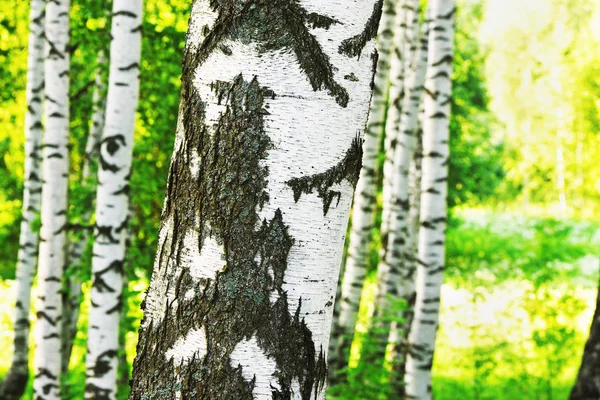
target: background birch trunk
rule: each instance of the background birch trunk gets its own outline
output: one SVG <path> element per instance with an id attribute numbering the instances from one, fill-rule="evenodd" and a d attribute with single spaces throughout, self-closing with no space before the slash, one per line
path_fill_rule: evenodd
<path id="1" fill-rule="evenodd" d="M 369 249 L 371 234 L 374 225 L 377 189 L 375 180 L 379 150 L 385 119 L 389 80 L 390 57 L 395 29 L 394 25 L 397 5 L 400 3 L 396 0 L 384 0 L 381 19 L 377 35 L 377 67 L 373 85 L 374 91 L 371 101 L 366 131 L 364 136 L 362 168 L 355 192 L 352 219 L 347 258 L 341 284 L 340 313 L 332 335 L 334 351 L 329 356 L 329 375 L 330 385 L 340 380 L 336 378 L 337 372 L 347 366 L 365 276 L 369 260 Z"/>
<path id="2" fill-rule="evenodd" d="M 82 226 L 73 233 L 69 242 L 68 265 L 66 284 L 66 288 L 63 299 L 63 311 L 62 326 L 63 332 L 62 369 L 64 373 L 68 370 L 73 343 L 77 330 L 81 300 L 82 269 L 83 255 L 89 240 L 89 231 L 88 226 Z M 91 120 L 91 126 L 86 143 L 81 185 L 94 191 L 97 182 L 92 182 L 91 165 L 93 159 L 97 157 L 104 124 L 106 87 L 102 79 L 101 69 L 105 66 L 106 61 L 101 51 L 98 57 L 98 69 L 96 73 L 93 97 L 93 112 Z M 91 224 L 92 209 L 88 207 L 81 216 L 81 220 L 84 225 Z"/>
<path id="3" fill-rule="evenodd" d="M 257 0 L 245 2 L 196 0 L 193 5 L 184 58 L 179 125 L 173 154 L 153 276 L 145 302 L 145 317 L 141 328 L 130 399 L 139 399 L 153 396 L 240 399 L 284 398 L 293 399 L 325 399 L 326 357 L 337 280 L 353 190 L 358 179 L 362 152 L 357 133 L 364 129 L 373 76 L 371 55 L 380 12 L 380 3 L 311 0 L 271 2 Z"/>
<path id="4" fill-rule="evenodd" d="M 16 302 L 13 320 L 14 334 L 12 364 L 0 386 L 0 398 L 10 400 L 19 399 L 25 390 L 29 374 L 28 363 L 29 359 L 30 307 L 31 288 L 36 268 L 39 242 L 36 227 L 40 211 L 41 196 L 42 105 L 44 94 L 44 0 L 31 0 L 30 5 L 26 95 L 27 109 L 25 116 L 25 156 L 24 187 L 22 211 L 22 219 L 20 227 L 19 250 L 16 272 Z"/>
<path id="5" fill-rule="evenodd" d="M 115 0 L 113 4 L 110 57 L 110 68 L 105 123 L 99 154 L 100 162 L 96 208 L 95 242 L 93 247 L 91 304 L 89 316 L 86 386 L 86 398 L 97 399 L 116 399 L 117 389 L 119 334 L 119 325 L 122 306 L 123 270 L 128 229 L 129 209 L 129 186 L 134 138 L 135 118 L 139 92 L 139 67 L 141 52 L 142 0 Z"/>
<path id="6" fill-rule="evenodd" d="M 69 163 L 68 141 L 69 135 L 69 16 L 70 4 L 69 0 L 47 2 L 46 7 L 46 33 L 44 73 L 45 71 L 45 100 L 44 104 L 45 134 L 43 146 L 41 226 L 36 307 L 37 319 L 34 330 L 35 343 L 34 364 L 35 375 L 33 386 L 35 399 L 59 399 L 60 393 L 61 356 L 62 279 L 66 248 L 67 206 Z"/>
<path id="7" fill-rule="evenodd" d="M 405 248 L 404 258 L 405 266 L 403 279 L 397 283 L 406 302 L 402 317 L 393 324 L 389 342 L 393 344 L 391 387 L 395 394 L 396 398 L 403 399 L 405 394 L 404 380 L 408 347 L 408 339 L 414 315 L 414 310 L 416 295 L 415 281 L 418 264 L 418 240 L 420 220 L 420 206 L 422 163 L 422 134 L 423 108 L 419 112 L 419 123 L 415 150 L 409 176 L 409 199 L 410 209 L 408 215 L 408 225 L 409 233 Z"/>
<path id="8" fill-rule="evenodd" d="M 441 285 L 443 280 L 445 231 L 447 216 L 447 187 L 449 152 L 449 123 L 451 99 L 451 81 L 453 54 L 454 22 L 456 9 L 454 0 L 432 0 L 429 6 L 431 20 L 430 27 L 428 65 L 425 86 L 423 138 L 422 182 L 418 254 L 419 267 L 417 271 L 415 313 L 409 339 L 409 351 L 406 368 L 406 398 L 431 400 L 431 373 L 438 322 Z"/>
<path id="9" fill-rule="evenodd" d="M 400 281 L 404 278 L 403 267 L 401 256 L 405 250 L 406 238 L 406 215 L 408 211 L 408 174 L 413 153 L 414 139 L 418 129 L 417 117 L 426 67 L 427 49 L 421 48 L 419 52 L 419 68 L 408 68 L 409 75 L 405 76 L 405 64 L 411 63 L 410 55 L 410 50 L 417 39 L 419 27 L 419 1 L 409 0 L 404 5 L 405 23 L 398 32 L 405 38 L 400 44 L 404 48 L 398 50 L 392 62 L 396 73 L 393 100 L 390 105 L 386 122 L 386 132 L 390 132 L 397 143 L 393 152 L 393 162 L 391 199 L 386 214 L 388 232 L 382 233 L 386 238 L 382 240 L 382 246 L 388 247 L 381 259 L 377 272 L 377 295 L 375 301 L 375 313 L 370 335 L 374 340 L 373 354 L 367 356 L 367 362 L 383 363 L 390 333 L 392 304 L 391 300 L 402 298 L 403 294 L 398 291 Z M 411 24 L 417 23 L 416 30 Z M 401 82 L 402 88 L 399 92 Z"/>

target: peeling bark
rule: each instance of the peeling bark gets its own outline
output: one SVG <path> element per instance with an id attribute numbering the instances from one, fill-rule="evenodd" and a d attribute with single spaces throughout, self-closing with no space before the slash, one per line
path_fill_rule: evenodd
<path id="1" fill-rule="evenodd" d="M 30 28 L 28 48 L 28 63 L 26 97 L 27 109 L 25 120 L 25 176 L 19 249 L 16 270 L 16 301 L 13 321 L 14 333 L 12 363 L 10 368 L 0 385 L 0 399 L 15 400 L 20 398 L 24 391 L 28 380 L 29 342 L 30 322 L 29 318 L 30 308 L 31 287 L 38 258 L 38 232 L 36 232 L 34 223 L 40 214 L 41 196 L 41 179 L 42 107 L 44 88 L 43 53 L 44 19 L 44 0 L 30 0 Z"/>
<path id="2" fill-rule="evenodd" d="M 357 181 L 361 151 L 355 134 L 364 126 L 373 71 L 370 59 L 355 59 L 337 50 L 342 41 L 358 34 L 354 29 L 368 20 L 372 1 L 358 4 L 284 1 L 194 1 L 184 57 L 179 125 L 170 170 L 153 277 L 144 304 L 144 313 L 133 376 L 130 399 L 220 398 L 225 399 L 324 399 L 327 370 L 326 353 L 338 272 L 353 186 Z M 365 52 L 373 51 L 373 42 L 366 42 Z M 352 74 L 356 79 L 340 80 Z"/>

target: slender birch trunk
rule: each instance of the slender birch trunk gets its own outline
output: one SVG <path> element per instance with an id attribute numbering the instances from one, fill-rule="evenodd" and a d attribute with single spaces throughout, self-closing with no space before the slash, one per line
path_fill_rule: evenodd
<path id="1" fill-rule="evenodd" d="M 96 206 L 95 242 L 93 247 L 91 304 L 89 316 L 86 390 L 85 397 L 89 399 L 115 399 L 117 391 L 118 334 L 122 303 L 123 274 L 129 214 L 129 191 L 136 111 L 138 101 L 141 46 L 142 0 L 115 0 L 113 5 L 110 58 L 110 68 L 105 123 L 99 156 L 100 160 Z"/>
<path id="2" fill-rule="evenodd" d="M 391 203 L 393 198 L 392 187 L 393 174 L 394 170 L 393 161 L 396 147 L 397 135 L 397 131 L 404 92 L 405 50 L 405 41 L 407 36 L 405 32 L 407 25 L 407 0 L 398 0 L 398 9 L 394 25 L 396 33 L 394 36 L 392 57 L 390 61 L 388 103 L 387 101 L 386 122 L 384 144 L 384 152 L 382 196 L 382 211 L 380 231 L 382 244 L 379 256 L 381 262 L 387 255 L 387 242 L 389 231 L 389 226 Z M 387 122 L 394 119 L 395 123 Z M 393 127 L 388 130 L 388 126 Z"/>
<path id="3" fill-rule="evenodd" d="M 591 400 L 600 398 L 600 285 L 595 310 L 590 329 L 590 333 L 584 349 L 580 369 L 575 383 L 570 394 L 569 400 Z"/>
<path id="4" fill-rule="evenodd" d="M 423 109 L 421 108 L 419 115 L 419 125 L 415 150 L 409 176 L 409 199 L 410 209 L 408 215 L 408 228 L 409 232 L 403 259 L 405 260 L 403 279 L 398 283 L 399 287 L 398 291 L 403 294 L 406 304 L 401 321 L 397 320 L 392 327 L 389 343 L 393 343 L 391 388 L 395 394 L 395 398 L 403 399 L 405 394 L 404 380 L 408 347 L 408 339 L 414 315 L 414 309 L 416 297 L 416 288 L 415 283 L 418 255 L 418 239 L 420 220 L 420 208 L 422 161 L 422 133 Z"/>
<path id="5" fill-rule="evenodd" d="M 16 302 L 13 320 L 14 331 L 13 352 L 11 366 L 0 386 L 0 398 L 10 400 L 19 399 L 24 392 L 28 378 L 29 344 L 30 320 L 29 321 L 31 288 L 37 262 L 38 250 L 38 233 L 35 229 L 34 224 L 40 213 L 41 195 L 41 178 L 42 110 L 44 79 L 43 61 L 44 57 L 44 0 L 30 0 L 30 28 L 28 48 L 28 65 L 26 94 L 27 108 L 25 119 L 25 157 L 24 186 L 21 228 L 19 242 L 19 251 L 16 269 Z"/>
<path id="6" fill-rule="evenodd" d="M 377 67 L 373 85 L 374 91 L 371 101 L 368 120 L 364 137 L 362 167 L 355 193 L 347 259 L 341 285 L 341 294 L 340 313 L 333 331 L 334 351 L 329 355 L 330 371 L 330 384 L 335 383 L 339 380 L 336 373 L 347 365 L 349 352 L 352 341 L 363 285 L 369 259 L 369 245 L 375 216 L 376 196 L 376 184 L 375 179 L 380 141 L 384 126 L 388 89 L 388 83 L 389 63 L 394 33 L 394 26 L 397 4 L 397 0 L 383 0 L 382 13 L 377 36 Z"/>
<path id="7" fill-rule="evenodd" d="M 338 275 L 352 196 L 359 174 L 362 152 L 358 134 L 365 126 L 373 76 L 373 61 L 367 56 L 374 51 L 373 32 L 377 30 L 379 6 L 372 1 L 351 2 L 236 0 L 194 1 L 184 56 L 180 116 L 161 224 L 157 257 L 148 293 L 133 374 L 131 400 L 159 396 L 167 398 L 228 399 L 325 399 L 327 349 Z"/>
<path id="8" fill-rule="evenodd" d="M 410 0 L 405 3 L 405 19 L 411 23 L 406 23 L 400 33 L 405 37 L 403 42 L 404 50 L 394 58 L 393 63 L 398 74 L 396 82 L 402 81 L 404 96 L 395 98 L 389 111 L 385 129 L 392 134 L 397 142 L 393 157 L 392 201 L 387 215 L 389 219 L 387 237 L 383 244 L 388 248 L 381 260 L 377 271 L 378 287 L 375 303 L 375 312 L 372 332 L 371 336 L 376 337 L 374 351 L 368 358 L 367 362 L 383 362 L 390 333 L 391 322 L 388 317 L 392 309 L 391 299 L 403 298 L 405 294 L 398 290 L 400 281 L 405 278 L 403 255 L 408 234 L 407 227 L 407 215 L 409 207 L 408 190 L 408 177 L 414 149 L 415 138 L 418 132 L 418 112 L 423 89 L 427 58 L 427 45 L 420 46 L 417 56 L 418 63 L 412 62 L 414 68 L 408 70 L 408 76 L 404 76 L 403 67 L 411 60 L 403 60 L 402 54 L 406 55 L 419 35 L 413 35 L 414 29 L 412 23 L 418 23 L 419 7 L 419 0 Z M 394 95 L 402 96 L 401 92 Z"/>
<path id="9" fill-rule="evenodd" d="M 415 313 L 409 339 L 409 351 L 406 368 L 406 398 L 432 400 L 431 373 L 439 315 L 440 295 L 443 276 L 445 254 L 444 250 L 447 207 L 447 186 L 449 151 L 449 123 L 451 99 L 451 77 L 452 71 L 455 5 L 455 0 L 432 0 L 429 11 L 431 16 L 429 42 L 428 68 L 425 86 L 423 138 L 422 187 L 420 216 L 421 226 L 419 231 L 418 254 L 419 267 L 417 271 Z"/>
<path id="10" fill-rule="evenodd" d="M 45 134 L 43 146 L 41 232 L 40 240 L 36 310 L 37 319 L 34 330 L 35 343 L 34 364 L 35 375 L 33 385 L 35 399 L 60 399 L 61 348 L 62 286 L 61 282 L 66 253 L 67 204 L 69 164 L 68 139 L 69 133 L 69 61 L 70 57 L 68 49 L 70 0 L 46 2 L 45 78 L 45 100 L 44 104 Z"/>
<path id="11" fill-rule="evenodd" d="M 63 310 L 62 325 L 63 333 L 62 368 L 64 374 L 68 369 L 73 343 L 76 334 L 81 301 L 81 266 L 83 259 L 83 255 L 89 240 L 89 231 L 84 227 L 69 242 L 68 260 L 69 268 L 65 291 L 63 295 Z M 93 110 L 90 129 L 87 140 L 84 160 L 81 185 L 86 186 L 91 185 L 91 189 L 95 189 L 95 183 L 90 182 L 92 175 L 90 169 L 90 164 L 97 155 L 104 125 L 105 101 L 105 94 L 106 88 L 102 78 L 101 69 L 106 62 L 101 51 L 98 56 L 98 68 L 95 78 L 95 85 L 93 95 Z M 91 221 L 92 209 L 86 209 L 80 219 L 85 223 Z"/>

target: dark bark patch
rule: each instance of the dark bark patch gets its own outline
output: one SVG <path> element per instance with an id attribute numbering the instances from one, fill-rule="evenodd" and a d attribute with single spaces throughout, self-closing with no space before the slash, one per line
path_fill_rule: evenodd
<path id="1" fill-rule="evenodd" d="M 173 221 L 173 228 L 159 253 L 159 263 L 163 269 L 170 263 L 177 271 L 170 271 L 169 285 L 173 285 L 179 301 L 167 305 L 163 321 L 142 329 L 134 372 L 131 398 L 173 398 L 174 392 L 179 391 L 191 398 L 251 399 L 255 382 L 245 380 L 239 367 L 231 364 L 230 356 L 239 343 L 254 336 L 265 354 L 276 361 L 277 370 L 273 378 L 272 398 L 289 398 L 293 382 L 298 381 L 304 398 L 321 389 L 326 375 L 326 368 L 322 350 L 315 348 L 311 333 L 298 312 L 291 316 L 283 282 L 289 252 L 293 244 L 281 212 L 277 210 L 269 220 L 260 220 L 258 212 L 269 199 L 267 195 L 268 169 L 260 164 L 273 146 L 264 129 L 265 99 L 275 97 L 271 90 L 260 86 L 256 77 L 248 82 L 240 75 L 231 82 L 214 82 L 211 87 L 216 100 L 227 108 L 211 132 L 206 125 L 203 102 L 194 90 L 190 75 L 184 75 L 182 94 L 182 109 L 185 141 L 173 155 L 163 219 L 168 214 Z M 201 290 L 185 266 L 179 266 L 185 234 L 195 229 L 199 232 L 198 246 L 200 253 L 205 239 L 210 236 L 223 246 L 225 257 L 223 270 Z M 205 329 L 207 345 L 206 355 L 177 365 L 163 355 L 191 329 Z M 190 162 L 195 156 L 200 158 L 199 169 L 191 171 Z M 184 293 L 194 293 L 193 299 L 186 299 Z"/>
<path id="2" fill-rule="evenodd" d="M 343 159 L 336 165 L 323 172 L 312 175 L 299 178 L 294 178 L 287 182 L 294 194 L 294 199 L 297 203 L 302 194 L 309 194 L 316 191 L 319 197 L 323 202 L 323 211 L 325 216 L 335 198 L 339 202 L 341 194 L 339 191 L 331 190 L 332 186 L 346 180 L 354 187 L 355 187 L 358 180 L 362 163 L 362 147 L 360 138 L 356 136 L 353 140 Z"/>

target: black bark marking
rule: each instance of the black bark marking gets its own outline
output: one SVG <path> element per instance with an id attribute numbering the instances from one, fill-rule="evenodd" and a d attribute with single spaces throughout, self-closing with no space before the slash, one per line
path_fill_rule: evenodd
<path id="1" fill-rule="evenodd" d="M 122 16 L 127 17 L 134 18 L 134 19 L 138 17 L 137 14 L 134 13 L 129 11 L 123 10 L 122 11 L 118 11 L 113 13 L 112 14 L 113 17 Z"/>
<path id="2" fill-rule="evenodd" d="M 382 13 L 383 0 L 378 0 L 375 4 L 372 14 L 368 20 L 363 31 L 359 34 L 342 42 L 338 49 L 339 53 L 347 55 L 349 57 L 360 57 L 362 51 L 369 40 L 374 39 L 377 35 L 378 28 Z"/>
<path id="3" fill-rule="evenodd" d="M 353 140 L 350 147 L 341 161 L 336 165 L 324 172 L 299 178 L 294 178 L 287 182 L 294 194 L 294 199 L 297 203 L 302 194 L 310 194 L 315 190 L 323 202 L 323 209 L 324 215 L 326 215 L 332 202 L 336 198 L 339 203 L 341 193 L 338 191 L 330 190 L 332 186 L 346 180 L 354 187 L 355 187 L 358 180 L 362 163 L 362 147 L 360 138 L 356 136 Z"/>
<path id="4" fill-rule="evenodd" d="M 349 100 L 347 90 L 334 80 L 334 69 L 328 57 L 315 37 L 310 31 L 309 25 L 326 28 L 337 22 L 329 17 L 313 13 L 309 14 L 297 0 L 252 0 L 243 2 L 238 0 L 211 0 L 211 6 L 218 16 L 211 30 L 206 27 L 206 36 L 198 51 L 194 54 L 186 55 L 188 61 L 183 68 L 194 70 L 226 39 L 232 39 L 246 44 L 257 43 L 259 51 L 264 52 L 290 48 L 295 54 L 301 69 L 306 75 L 314 91 L 327 90 L 329 95 L 335 98 L 339 105 L 346 107 Z"/>
<path id="5" fill-rule="evenodd" d="M 212 280 L 204 280 L 205 286 L 200 289 L 187 270 L 182 268 L 169 278 L 169 285 L 177 290 L 178 305 L 166 304 L 166 314 L 160 324 L 150 324 L 141 330 L 130 399 L 138 399 L 155 396 L 169 398 L 178 390 L 195 398 L 251 399 L 255 382 L 244 380 L 240 367 L 231 365 L 230 356 L 238 343 L 255 336 L 259 346 L 278 365 L 273 379 L 272 399 L 289 399 L 293 382 L 298 381 L 303 399 L 323 388 L 326 376 L 326 364 L 323 351 L 316 348 L 309 330 L 300 315 L 300 308 L 291 316 L 283 281 L 289 252 L 293 244 L 281 212 L 277 210 L 270 220 L 259 221 L 258 211 L 269 200 L 266 192 L 269 169 L 261 165 L 273 143 L 264 131 L 265 99 L 274 97 L 273 91 L 260 86 L 256 78 L 246 82 L 241 75 L 230 82 L 213 82 L 212 90 L 219 103 L 227 107 L 211 133 L 205 121 L 205 106 L 192 85 L 193 69 L 185 68 L 183 77 L 181 109 L 185 135 L 184 145 L 173 154 L 163 218 L 170 215 L 174 227 L 158 252 L 159 264 L 165 268 L 170 259 L 178 265 L 186 233 L 199 228 L 198 248 L 201 253 L 205 238 L 211 237 L 223 246 L 225 257 L 223 270 Z M 203 358 L 196 357 L 180 365 L 174 365 L 173 360 L 165 360 L 164 353 L 192 328 L 203 328 L 206 334 L 207 352 Z M 234 10 L 221 11 L 221 18 L 239 18 L 244 29 L 250 29 L 252 21 L 246 21 Z M 201 160 L 198 171 L 191 172 L 188 160 L 198 156 Z M 184 295 L 191 290 L 197 295 L 188 301 Z M 271 303 L 272 294 L 277 294 L 277 300 Z M 247 11 L 256 17 L 256 11 Z"/>
<path id="6" fill-rule="evenodd" d="M 121 71 L 129 71 L 135 69 L 139 69 L 139 63 L 135 62 L 127 66 L 118 68 L 120 72 Z"/>

